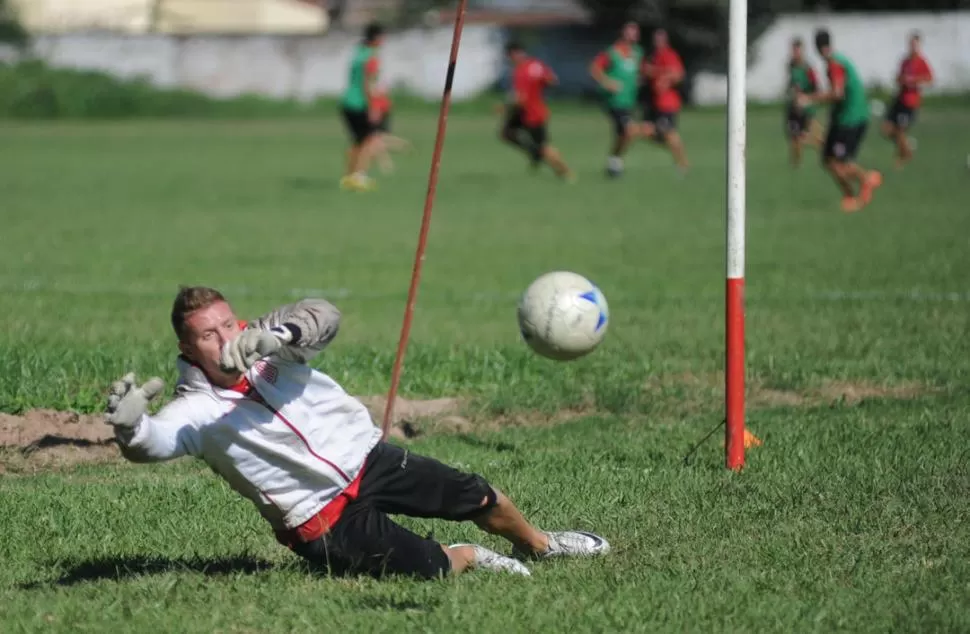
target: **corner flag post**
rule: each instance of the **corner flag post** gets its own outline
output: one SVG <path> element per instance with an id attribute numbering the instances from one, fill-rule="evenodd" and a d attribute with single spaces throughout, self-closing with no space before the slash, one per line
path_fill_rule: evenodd
<path id="1" fill-rule="evenodd" d="M 727 118 L 726 298 L 726 423 L 725 462 L 728 469 L 739 470 L 743 467 L 745 456 L 745 353 L 744 319 L 746 136 L 747 0 L 730 0 Z"/>
<path id="2" fill-rule="evenodd" d="M 395 402 L 407 347 L 426 248 L 437 184 L 451 101 L 452 89 L 467 6 L 467 0 L 458 0 L 451 46 L 442 99 L 439 111 L 437 129 L 425 202 L 402 326 L 392 371 L 391 383 L 385 408 L 382 424 L 382 433 L 385 441 L 389 435 Z"/>

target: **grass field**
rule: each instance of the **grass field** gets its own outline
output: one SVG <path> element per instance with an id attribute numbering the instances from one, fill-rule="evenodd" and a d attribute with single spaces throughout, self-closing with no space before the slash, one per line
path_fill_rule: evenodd
<path id="1" fill-rule="evenodd" d="M 721 420 L 723 348 L 724 130 L 720 112 L 687 113 L 681 123 L 695 170 L 686 180 L 675 178 L 667 156 L 649 144 L 634 148 L 622 182 L 602 179 L 607 124 L 597 112 L 572 110 L 553 119 L 552 138 L 581 174 L 575 187 L 527 171 L 525 161 L 495 141 L 495 120 L 470 114 L 451 118 L 426 266 L 402 388 L 408 397 L 456 396 L 465 399 L 471 433 L 430 433 L 411 442 L 415 450 L 482 473 L 506 490 L 541 527 L 595 529 L 615 548 L 609 559 L 536 565 L 530 580 L 479 574 L 436 583 L 315 578 L 278 546 L 253 509 L 196 462 L 139 467 L 117 462 L 42 470 L 8 466 L 0 481 L 0 630 L 239 632 L 350 628 L 360 631 L 951 631 L 970 631 L 970 218 L 968 213 L 970 110 L 940 106 L 921 114 L 917 160 L 904 174 L 891 171 L 891 147 L 870 130 L 862 161 L 887 173 L 874 205 L 859 215 L 842 215 L 836 190 L 811 154 L 799 172 L 788 169 L 779 112 L 753 111 L 748 135 L 748 327 L 749 426 L 764 440 L 740 475 L 724 471 L 718 435 L 683 463 L 688 448 Z M 336 121 L 0 124 L 0 413 L 46 408 L 99 412 L 107 384 L 128 370 L 175 379 L 168 311 L 178 283 L 222 287 L 241 314 L 249 317 L 306 294 L 328 297 L 344 312 L 341 335 L 316 364 L 358 395 L 386 392 L 418 230 L 434 129 L 431 113 L 398 116 L 397 130 L 417 144 L 376 192 L 358 196 L 337 190 L 345 136 Z M 534 357 L 519 340 L 515 319 L 516 296 L 540 273 L 563 267 L 594 278 L 609 298 L 613 322 L 603 347 L 579 362 L 561 365 Z M 472 539 L 499 546 L 463 525 L 405 521 L 447 542 Z"/>

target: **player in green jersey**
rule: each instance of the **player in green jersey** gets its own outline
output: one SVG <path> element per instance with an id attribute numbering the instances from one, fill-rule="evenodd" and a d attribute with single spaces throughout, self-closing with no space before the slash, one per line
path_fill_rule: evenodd
<path id="1" fill-rule="evenodd" d="M 786 111 L 786 134 L 789 141 L 791 161 L 792 165 L 796 167 L 801 163 L 802 146 L 807 145 L 817 148 L 822 144 L 821 125 L 816 118 L 816 107 L 810 105 L 801 109 L 796 102 L 799 95 L 812 95 L 819 91 L 819 83 L 814 69 L 805 58 L 802 39 L 797 37 L 792 40 L 790 58 L 788 64 L 788 101 Z"/>
<path id="2" fill-rule="evenodd" d="M 366 27 L 363 42 L 356 47 L 352 55 L 349 71 L 348 84 L 341 101 L 343 117 L 351 137 L 351 146 L 348 152 L 347 170 L 340 184 L 342 188 L 360 191 L 365 191 L 374 188 L 374 182 L 367 174 L 371 158 L 379 147 L 380 139 L 377 128 L 381 114 L 374 106 L 379 68 L 378 50 L 383 40 L 384 29 L 380 24 L 372 23 Z"/>
<path id="3" fill-rule="evenodd" d="M 613 178 L 623 173 L 623 157 L 631 141 L 637 134 L 637 126 L 632 117 L 638 99 L 640 69 L 643 57 L 643 51 L 639 44 L 641 30 L 636 22 L 628 22 L 623 27 L 620 38 L 608 49 L 597 56 L 590 67 L 590 73 L 601 89 L 608 113 L 613 125 L 614 139 L 607 165 L 607 174 Z"/>
<path id="4" fill-rule="evenodd" d="M 882 176 L 878 171 L 865 169 L 856 162 L 856 157 L 866 133 L 869 117 L 869 106 L 862 81 L 855 67 L 847 57 L 833 49 L 830 35 L 827 30 L 821 29 L 815 33 L 815 44 L 820 55 L 826 60 L 829 83 L 829 91 L 818 91 L 812 95 L 800 95 L 795 101 L 803 108 L 816 104 L 831 104 L 831 118 L 823 150 L 824 165 L 834 178 L 843 194 L 842 209 L 848 213 L 860 210 L 871 202 L 874 190 L 882 184 Z"/>

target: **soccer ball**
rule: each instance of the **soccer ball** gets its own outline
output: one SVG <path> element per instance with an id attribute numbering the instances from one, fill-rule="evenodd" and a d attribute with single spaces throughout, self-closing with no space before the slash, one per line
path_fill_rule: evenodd
<path id="1" fill-rule="evenodd" d="M 605 336 L 609 319 L 609 311 L 607 301 L 600 289 L 584 277 L 573 272 L 557 271 L 543 274 L 529 286 L 521 298 L 518 308 L 518 320 L 521 334 L 528 345 L 541 356 L 562 361 L 575 359 L 587 354 L 597 347 Z"/>

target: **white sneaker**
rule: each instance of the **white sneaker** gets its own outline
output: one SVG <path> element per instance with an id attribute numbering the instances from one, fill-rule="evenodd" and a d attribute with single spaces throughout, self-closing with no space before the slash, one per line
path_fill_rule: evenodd
<path id="1" fill-rule="evenodd" d="M 604 538 L 588 532 L 580 531 L 562 531 L 558 532 L 544 532 L 549 541 L 549 547 L 544 553 L 525 554 L 520 551 L 513 553 L 519 557 L 524 557 L 543 559 L 558 557 L 587 557 L 605 555 L 610 551 L 610 545 Z"/>
<path id="2" fill-rule="evenodd" d="M 531 573 L 527 567 L 519 561 L 499 554 L 480 545 L 468 544 L 453 544 L 450 548 L 470 546 L 474 549 L 475 556 L 474 567 L 501 572 L 507 572 L 524 576 L 531 576 Z"/>

